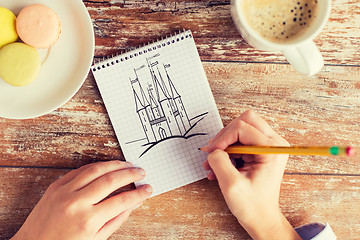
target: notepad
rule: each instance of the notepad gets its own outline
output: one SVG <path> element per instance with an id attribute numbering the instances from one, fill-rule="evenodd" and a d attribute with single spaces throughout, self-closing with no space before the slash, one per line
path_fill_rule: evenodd
<path id="1" fill-rule="evenodd" d="M 99 89 L 121 148 L 125 158 L 135 166 L 145 169 L 146 175 L 145 179 L 135 183 L 136 185 L 151 184 L 154 190 L 153 196 L 169 191 L 204 178 L 207 174 L 201 163 L 206 160 L 207 154 L 197 149 L 206 145 L 210 139 L 214 137 L 223 126 L 191 32 L 185 31 L 106 60 L 97 63 L 92 66 L 92 71 Z"/>

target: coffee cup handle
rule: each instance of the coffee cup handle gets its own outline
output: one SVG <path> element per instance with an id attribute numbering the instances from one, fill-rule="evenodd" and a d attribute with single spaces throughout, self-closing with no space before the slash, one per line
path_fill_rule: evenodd
<path id="1" fill-rule="evenodd" d="M 300 73 L 307 76 L 311 76 L 319 72 L 324 65 L 324 61 L 321 54 L 319 50 L 313 41 L 309 41 L 299 46 L 292 48 L 288 48 L 282 51 L 288 62 Z"/>

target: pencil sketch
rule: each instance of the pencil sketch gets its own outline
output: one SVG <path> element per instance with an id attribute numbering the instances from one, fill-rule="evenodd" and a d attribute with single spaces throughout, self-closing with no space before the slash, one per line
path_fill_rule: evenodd
<path id="1" fill-rule="evenodd" d="M 189 117 L 183 102 L 182 97 L 176 88 L 168 70 L 172 64 L 160 64 L 158 58 L 161 54 L 157 54 L 149 58 L 146 58 L 147 66 L 145 64 L 134 69 L 135 78 L 129 78 L 133 93 L 136 113 L 140 121 L 145 137 L 140 139 L 129 142 L 127 144 L 146 141 L 141 147 L 147 147 L 139 157 L 143 156 L 147 152 L 153 147 L 170 139 L 179 138 L 188 139 L 195 136 L 204 135 L 208 133 L 196 132 L 192 131 L 198 123 L 205 118 L 208 112 L 205 112 L 191 118 Z M 138 76 L 149 77 L 152 79 L 142 79 Z M 147 70 L 147 74 L 143 73 Z"/>

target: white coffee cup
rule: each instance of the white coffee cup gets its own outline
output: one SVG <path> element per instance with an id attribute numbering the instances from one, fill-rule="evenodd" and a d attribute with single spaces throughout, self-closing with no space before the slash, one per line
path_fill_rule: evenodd
<path id="1" fill-rule="evenodd" d="M 302 35 L 291 41 L 278 43 L 266 39 L 262 36 L 249 25 L 245 16 L 242 11 L 242 0 L 231 0 L 231 13 L 235 24 L 242 36 L 249 44 L 258 49 L 269 51 L 281 51 L 288 61 L 298 72 L 307 76 L 311 76 L 320 71 L 324 64 L 324 61 L 320 52 L 313 40 L 321 31 L 326 23 L 329 17 L 331 9 L 331 0 L 318 0 L 318 6 L 316 19 L 312 23 L 310 27 Z"/>

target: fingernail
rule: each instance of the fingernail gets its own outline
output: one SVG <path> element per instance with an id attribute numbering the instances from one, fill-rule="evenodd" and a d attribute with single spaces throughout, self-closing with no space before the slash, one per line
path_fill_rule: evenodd
<path id="1" fill-rule="evenodd" d="M 205 151 L 208 146 L 210 145 L 208 144 L 200 148 L 202 151 Z"/>
<path id="2" fill-rule="evenodd" d="M 132 166 L 132 163 L 128 162 L 125 162 L 126 167 L 128 168 L 132 168 L 133 164 Z"/>
<path id="3" fill-rule="evenodd" d="M 209 145 L 207 145 L 201 148 L 199 149 L 204 152 L 208 152 L 207 149 Z"/>
<path id="4" fill-rule="evenodd" d="M 137 170 L 140 175 L 145 176 L 145 170 L 141 168 L 137 169 Z"/>
<path id="5" fill-rule="evenodd" d="M 150 185 L 146 185 L 144 188 L 148 193 L 152 193 L 153 191 L 152 187 Z"/>
<path id="6" fill-rule="evenodd" d="M 211 181 L 216 179 L 216 177 L 213 171 L 211 169 L 207 175 L 208 180 L 212 180 Z"/>

